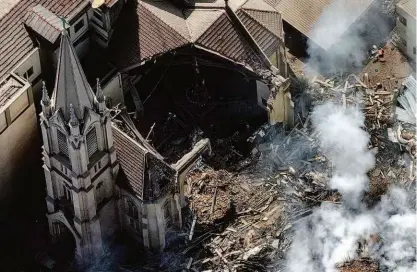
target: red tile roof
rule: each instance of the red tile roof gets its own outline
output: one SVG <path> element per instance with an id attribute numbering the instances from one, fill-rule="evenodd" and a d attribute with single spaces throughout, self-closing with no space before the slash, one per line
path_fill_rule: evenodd
<path id="1" fill-rule="evenodd" d="M 86 0 L 19 0 L 5 15 L 0 18 L 0 82 L 34 47 L 34 46 L 23 24 L 24 18 L 29 10 L 35 6 L 40 4 L 54 13 L 59 16 L 64 16 L 70 19 L 79 8 L 85 7 L 90 3 Z"/>
<path id="2" fill-rule="evenodd" d="M 276 51 L 281 40 L 280 38 L 261 24 L 251 16 L 244 10 L 240 10 L 236 13 L 249 32 L 266 55 L 266 56 L 270 56 Z"/>
<path id="3" fill-rule="evenodd" d="M 30 28 L 41 36 L 48 40 L 50 43 L 54 44 L 57 40 L 60 35 L 63 28 L 62 22 L 60 18 L 56 15 L 41 5 L 37 5 L 30 9 L 27 13 L 25 20 L 25 25 Z"/>
<path id="4" fill-rule="evenodd" d="M 151 58 L 177 48 L 191 44 L 195 44 L 225 56 L 236 61 L 244 62 L 257 56 L 255 51 L 241 33 L 241 26 L 237 26 L 235 22 L 231 20 L 224 7 L 216 5 L 210 8 L 201 8 L 181 10 L 168 1 L 139 0 L 136 7 L 129 6 L 124 9 L 109 46 L 113 61 L 119 68 L 123 68 L 140 63 L 142 60 Z M 270 46 L 277 44 L 276 37 L 282 34 L 280 22 L 275 22 L 274 20 L 280 21 L 280 15 L 273 7 L 260 0 L 248 0 L 235 5 L 239 10 L 240 4 L 249 19 L 257 23 L 256 29 L 252 28 L 248 31 L 255 31 L 258 42 L 263 44 L 266 50 L 270 50 Z M 262 4 L 255 2 L 261 1 Z"/>
<path id="5" fill-rule="evenodd" d="M 117 128 L 118 127 L 113 126 L 112 128 L 114 140 L 114 144 L 116 151 L 117 156 L 120 166 L 126 177 L 127 183 L 131 190 L 135 193 L 138 198 L 143 200 L 144 188 L 144 173 L 146 166 L 146 156 L 147 152 L 146 149 L 141 146 L 127 135 Z"/>

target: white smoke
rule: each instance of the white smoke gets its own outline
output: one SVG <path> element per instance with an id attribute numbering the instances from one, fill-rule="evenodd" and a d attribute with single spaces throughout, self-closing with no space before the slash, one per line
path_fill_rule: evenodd
<path id="1" fill-rule="evenodd" d="M 393 188 L 374 209 L 368 210 L 361 203 L 361 199 L 368 186 L 368 180 L 366 174 L 374 165 L 374 157 L 367 147 L 370 136 L 362 129 L 364 117 L 358 109 L 354 108 L 345 109 L 332 103 L 328 103 L 315 108 L 312 115 L 313 124 L 319 135 L 321 147 L 334 166 L 334 176 L 330 181 L 330 186 L 340 192 L 344 200 L 343 205 L 324 204 L 315 210 L 311 216 L 297 227 L 292 245 L 287 255 L 286 266 L 286 272 L 310 271 L 315 272 L 331 272 L 338 271 L 336 265 L 358 257 L 358 241 L 370 240 L 373 235 L 378 235 L 382 238 L 382 242 L 370 242 L 367 246 L 369 256 L 377 260 L 389 271 L 398 271 L 408 272 L 415 271 L 416 266 L 415 257 L 416 252 L 415 247 L 416 236 L 415 232 L 416 220 L 416 215 L 407 193 L 403 189 Z"/>
<path id="2" fill-rule="evenodd" d="M 308 65 L 314 69 L 327 73 L 331 72 L 334 73 L 342 69 L 352 69 L 362 67 L 363 62 L 368 58 L 367 52 L 373 44 L 378 45 L 385 41 L 393 27 L 392 21 L 382 12 L 366 11 L 370 3 L 376 1 L 364 0 L 335 0 L 322 11 L 321 16 L 312 27 L 310 38 L 307 43 L 308 47 L 307 52 L 309 56 Z"/>
<path id="3" fill-rule="evenodd" d="M 318 133 L 322 150 L 332 163 L 335 170 L 334 175 L 330 182 L 331 189 L 337 189 L 343 196 L 345 201 L 348 201 L 351 207 L 359 203 L 363 194 L 368 188 L 368 180 L 366 173 L 373 168 L 375 161 L 373 154 L 368 149 L 369 136 L 365 131 L 360 128 L 364 126 L 365 117 L 356 109 L 352 108 L 344 109 L 336 104 L 328 103 L 317 107 L 312 114 L 312 123 Z"/>

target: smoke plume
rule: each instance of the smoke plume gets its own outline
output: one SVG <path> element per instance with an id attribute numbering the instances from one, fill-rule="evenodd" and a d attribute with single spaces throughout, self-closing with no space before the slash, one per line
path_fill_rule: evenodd
<path id="1" fill-rule="evenodd" d="M 335 0 L 324 9 L 320 17 L 313 26 L 310 35 L 307 52 L 309 56 L 308 65 L 312 68 L 325 74 L 338 72 L 342 70 L 354 70 L 362 66 L 363 62 L 368 58 L 367 52 L 374 44 L 379 45 L 386 40 L 394 25 L 392 20 L 388 14 L 380 11 L 384 7 L 378 7 L 380 10 L 371 8 L 367 10 L 370 2 L 383 5 L 386 1 L 354 0 Z"/>
<path id="2" fill-rule="evenodd" d="M 408 272 L 415 271 L 416 266 L 415 255 L 415 236 L 416 216 L 413 201 L 402 188 L 392 188 L 376 207 L 371 210 L 366 209 L 361 203 L 362 196 L 368 187 L 368 179 L 366 174 L 374 165 L 374 156 L 368 149 L 369 136 L 362 128 L 364 120 L 363 114 L 356 108 L 345 109 L 332 103 L 328 103 L 315 108 L 312 115 L 313 124 L 319 136 L 321 148 L 334 166 L 333 178 L 329 182 L 331 187 L 338 190 L 342 195 L 344 201 L 342 205 L 337 205 L 326 203 L 315 209 L 312 215 L 298 225 L 292 245 L 287 255 L 286 266 L 286 272 L 310 271 L 315 272 L 330 272 L 337 271 L 337 265 L 351 259 L 366 255 L 379 261 L 386 271 L 398 271 Z M 370 239 L 377 236 L 382 239 Z M 358 248 L 358 242 L 363 246 Z"/>
<path id="3" fill-rule="evenodd" d="M 365 131 L 360 128 L 364 126 L 364 116 L 355 108 L 349 108 L 345 110 L 341 107 L 331 103 L 329 103 L 316 107 L 312 115 L 312 123 L 318 133 L 322 150 L 332 163 L 335 170 L 333 177 L 330 181 L 330 185 L 331 189 L 336 189 L 343 195 L 344 199 L 350 207 L 355 208 L 360 201 L 363 194 L 368 188 L 368 180 L 366 173 L 373 168 L 375 161 L 374 157 L 368 149 L 369 136 Z"/>

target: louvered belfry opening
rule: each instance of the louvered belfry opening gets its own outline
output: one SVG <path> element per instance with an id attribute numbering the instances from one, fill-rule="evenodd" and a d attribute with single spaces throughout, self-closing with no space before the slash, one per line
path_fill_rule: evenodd
<path id="1" fill-rule="evenodd" d="M 97 140 L 96 129 L 94 128 L 87 133 L 86 138 L 87 142 L 88 156 L 90 157 L 95 154 L 98 150 Z"/>
<path id="2" fill-rule="evenodd" d="M 68 147 L 67 138 L 65 134 L 59 130 L 57 130 L 58 143 L 59 149 L 59 153 L 63 155 L 68 158 L 69 156 Z"/>

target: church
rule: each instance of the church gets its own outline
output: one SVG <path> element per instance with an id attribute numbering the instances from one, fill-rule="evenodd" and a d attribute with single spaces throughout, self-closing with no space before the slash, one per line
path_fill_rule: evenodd
<path id="1" fill-rule="evenodd" d="M 159 251 L 168 244 L 173 233 L 188 233 L 193 216 L 185 201 L 183 184 L 186 174 L 198 160 L 202 154 L 211 152 L 209 140 L 203 139 L 196 143 L 192 150 L 175 163 L 169 165 L 160 154 L 133 128 L 132 133 L 138 137 L 131 137 L 112 121 L 110 110 L 106 107 L 104 94 L 98 80 L 95 94 L 87 81 L 79 60 L 67 32 L 62 30 L 54 90 L 50 98 L 44 84 L 42 92 L 40 122 L 43 141 L 43 167 L 45 176 L 47 193 L 47 215 L 51 237 L 56 241 L 71 234 L 75 240 L 75 259 L 79 264 L 84 265 L 98 260 L 111 245 L 117 230 L 122 230 L 149 250 Z M 123 117 L 128 125 L 130 116 L 125 114 Z"/>

